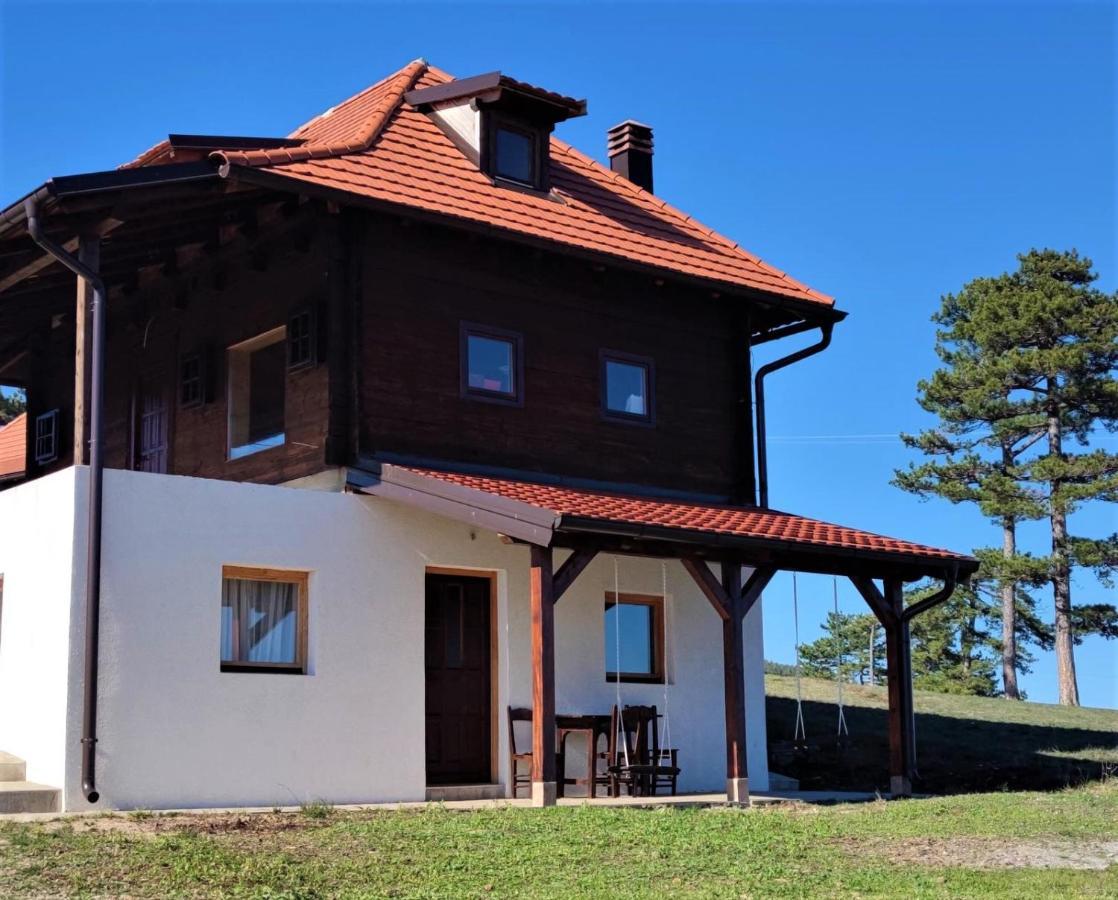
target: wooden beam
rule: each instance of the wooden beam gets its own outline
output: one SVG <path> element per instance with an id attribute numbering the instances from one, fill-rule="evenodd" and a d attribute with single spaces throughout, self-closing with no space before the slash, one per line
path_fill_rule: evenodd
<path id="1" fill-rule="evenodd" d="M 531 555 L 530 581 L 532 691 L 533 712 L 532 725 L 532 806 L 555 806 L 557 797 L 554 655 L 554 588 L 552 564 L 552 552 L 550 548 L 532 545 L 530 549 Z"/>
<path id="2" fill-rule="evenodd" d="M 914 739 L 915 735 L 909 627 L 901 615 L 903 608 L 903 583 L 888 579 L 885 583 L 885 601 L 892 611 L 892 621 L 885 627 L 886 641 L 889 739 L 890 751 L 890 791 L 894 797 L 911 795 L 914 766 Z"/>
<path id="3" fill-rule="evenodd" d="M 704 560 L 697 557 L 682 557 L 680 562 L 696 583 L 701 591 L 715 610 L 724 621 L 728 620 L 731 614 L 732 602 L 724 587 L 713 574 Z"/>
<path id="4" fill-rule="evenodd" d="M 575 550 L 567 560 L 556 571 L 553 582 L 554 601 L 558 602 L 567 590 L 597 555 L 597 550 L 588 548 Z"/>
<path id="5" fill-rule="evenodd" d="M 723 621 L 724 687 L 725 727 L 727 762 L 727 798 L 730 803 L 749 805 L 747 766 L 744 674 L 744 649 L 743 622 L 745 613 L 740 563 L 722 563 L 721 586 L 728 601 L 728 615 Z"/>
<path id="6" fill-rule="evenodd" d="M 741 591 L 743 607 L 743 617 L 748 614 L 754 604 L 761 596 L 764 589 L 776 573 L 776 569 L 772 567 L 756 567 Z"/>
<path id="7" fill-rule="evenodd" d="M 890 627 L 898 617 L 885 597 L 870 577 L 850 575 L 849 578 L 879 621 L 886 628 Z"/>
<path id="8" fill-rule="evenodd" d="M 92 325 L 91 318 L 93 299 L 93 287 L 83 278 L 75 276 L 76 284 L 75 319 L 74 412 L 73 423 L 73 460 L 75 465 L 88 465 L 89 447 L 89 420 L 92 348 Z M 98 235 L 80 235 L 77 241 L 77 254 L 80 261 L 95 272 L 100 271 L 101 241 Z"/>
<path id="9" fill-rule="evenodd" d="M 57 262 L 54 257 L 44 251 L 40 255 L 19 268 L 0 279 L 0 293 L 17 284 L 37 274 L 44 269 Z M 125 223 L 121 220 L 116 218 L 108 218 L 99 223 L 88 233 L 98 236 L 104 236 Z M 71 254 L 79 249 L 80 239 L 76 237 L 64 242 L 62 248 Z"/>

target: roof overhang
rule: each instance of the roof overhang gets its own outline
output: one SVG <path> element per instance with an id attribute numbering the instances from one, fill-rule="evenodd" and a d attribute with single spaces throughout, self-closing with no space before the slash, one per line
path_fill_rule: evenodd
<path id="1" fill-rule="evenodd" d="M 362 469 L 349 469 L 348 486 L 357 492 L 377 496 L 508 536 L 512 540 L 539 545 L 658 557 L 692 557 L 832 575 L 918 580 L 927 577 L 965 580 L 978 569 L 977 559 L 927 548 L 922 552 L 835 545 L 827 542 L 710 530 L 634 521 L 621 517 L 579 515 L 546 502 L 529 502 L 448 480 L 436 473 L 395 464 L 373 463 Z M 740 507 L 742 513 L 758 513 L 811 522 L 777 511 Z M 693 502 L 689 505 L 699 512 L 728 510 L 726 506 Z M 615 493 L 582 491 L 589 499 L 617 500 Z M 658 501 L 634 497 L 654 509 Z M 658 502 L 678 508 L 679 500 Z M 525 488 L 548 486 L 519 482 Z"/>
<path id="2" fill-rule="evenodd" d="M 404 101 L 422 111 L 427 111 L 435 105 L 475 99 L 486 105 L 521 109 L 530 115 L 554 123 L 585 115 L 587 110 L 586 100 L 569 97 L 513 79 L 498 70 L 479 75 L 409 91 L 404 94 Z"/>

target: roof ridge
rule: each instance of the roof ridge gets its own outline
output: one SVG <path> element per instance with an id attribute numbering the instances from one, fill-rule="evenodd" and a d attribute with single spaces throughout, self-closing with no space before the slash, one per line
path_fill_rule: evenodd
<path id="1" fill-rule="evenodd" d="M 821 292 L 794 278 L 746 249 L 739 243 L 731 239 L 670 204 L 662 198 L 636 184 L 629 179 L 607 167 L 597 160 L 558 138 L 552 136 L 551 140 L 576 157 L 585 165 L 602 173 L 633 195 L 650 202 L 665 212 L 679 217 L 692 225 L 714 242 L 730 250 L 736 251 L 779 278 L 811 295 L 830 301 L 834 298 Z"/>
<path id="2" fill-rule="evenodd" d="M 237 152 L 229 151 L 217 151 L 209 156 L 224 168 L 230 165 L 257 166 L 300 161 L 362 152 L 370 147 L 401 103 L 406 92 L 411 89 L 427 68 L 427 62 L 420 57 L 401 69 L 300 126 L 291 136 L 295 136 L 326 115 L 380 87 L 391 84 L 392 91 L 372 109 L 349 140 L 306 144 L 299 147 Z"/>

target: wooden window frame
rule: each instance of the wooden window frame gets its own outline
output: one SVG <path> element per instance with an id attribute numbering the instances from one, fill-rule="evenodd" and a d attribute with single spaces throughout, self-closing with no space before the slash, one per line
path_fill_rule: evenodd
<path id="1" fill-rule="evenodd" d="M 305 570 L 292 570 L 264 567 L 250 567 L 234 565 L 222 565 L 222 584 L 227 579 L 237 579 L 298 584 L 296 635 L 296 661 L 292 663 L 247 662 L 222 660 L 219 641 L 219 667 L 221 672 L 307 675 L 309 589 L 309 572 Z"/>
<path id="2" fill-rule="evenodd" d="M 36 465 L 46 465 L 57 461 L 59 457 L 60 434 L 61 418 L 59 409 L 55 408 L 36 416 L 34 422 L 34 461 Z M 50 440 L 50 453 L 41 452 L 40 445 L 45 440 Z M 42 427 L 46 422 L 50 422 L 50 431 L 48 435 Z"/>
<path id="3" fill-rule="evenodd" d="M 480 156 L 483 161 L 484 171 L 499 185 L 534 191 L 547 192 L 550 188 L 548 173 L 549 161 L 549 132 L 538 124 L 491 110 L 485 110 L 481 136 L 483 144 Z M 524 181 L 499 173 L 497 169 L 497 147 L 496 134 L 498 130 L 505 130 L 527 136 L 532 140 L 532 177 L 530 181 Z"/>
<path id="4" fill-rule="evenodd" d="M 609 658 L 606 659 L 606 681 L 611 683 L 619 680 L 623 683 L 664 684 L 666 675 L 665 658 L 665 597 L 658 595 L 637 594 L 622 592 L 618 595 L 609 590 L 605 594 L 605 601 L 603 614 L 617 603 L 635 605 L 644 605 L 652 608 L 650 644 L 653 671 L 649 673 L 640 673 L 616 672 L 608 668 Z M 604 637 L 604 617 L 603 619 L 603 639 Z"/>
<path id="5" fill-rule="evenodd" d="M 646 427 L 654 427 L 656 422 L 655 417 L 655 361 L 650 357 L 603 348 L 599 353 L 599 372 L 601 415 L 604 420 Z M 643 367 L 645 371 L 646 405 L 647 412 L 641 415 L 610 409 L 608 402 L 608 362 L 613 362 L 626 365 Z"/>
<path id="6" fill-rule="evenodd" d="M 524 383 L 524 340 L 521 333 L 470 322 L 461 322 L 459 342 L 460 356 L 460 396 L 465 399 L 516 407 L 522 407 L 524 403 L 525 388 Z M 472 387 L 469 383 L 469 339 L 473 336 L 511 343 L 513 348 L 513 393 L 509 394 Z"/>
<path id="7" fill-rule="evenodd" d="M 288 318 L 285 335 L 287 355 L 287 371 L 296 371 L 317 366 L 319 359 L 317 320 L 316 309 L 314 305 L 307 305 L 292 311 Z M 303 339 L 307 342 L 307 356 L 302 359 L 295 359 L 293 352 L 293 326 L 295 321 L 304 317 L 307 321 L 307 333 Z"/>
<path id="8" fill-rule="evenodd" d="M 200 407 L 206 402 L 207 390 L 206 354 L 201 350 L 181 355 L 179 362 L 177 390 L 178 405 L 180 409 L 190 409 Z M 196 362 L 198 367 L 197 375 L 187 378 L 185 374 L 185 366 L 192 362 Z M 186 399 L 184 395 L 188 384 L 197 382 L 196 396 Z"/>
<path id="9" fill-rule="evenodd" d="M 249 338 L 230 345 L 226 348 L 225 361 L 226 431 L 226 462 L 233 462 L 255 456 L 261 453 L 278 450 L 287 445 L 287 387 L 286 380 L 288 369 L 284 368 L 284 440 L 280 443 L 243 453 L 234 453 L 247 444 L 234 446 L 233 436 L 236 400 L 233 394 L 241 387 L 233 371 L 235 354 L 243 353 L 248 354 L 281 342 L 285 344 L 285 362 L 287 349 L 287 325 L 284 323 Z"/>

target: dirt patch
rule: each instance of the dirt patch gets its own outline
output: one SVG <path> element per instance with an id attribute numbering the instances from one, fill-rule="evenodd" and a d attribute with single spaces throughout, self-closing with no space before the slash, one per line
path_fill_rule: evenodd
<path id="1" fill-rule="evenodd" d="M 309 818 L 299 813 L 163 814 L 120 814 L 51 820 L 42 824 L 43 830 L 54 831 L 69 828 L 76 832 L 106 832 L 139 836 L 152 836 L 179 833 L 215 835 L 230 834 L 263 835 L 310 829 L 323 825 L 327 820 Z"/>
<path id="2" fill-rule="evenodd" d="M 1001 869 L 1013 868 L 1102 870 L 1118 863 L 1118 841 L 1049 839 L 1017 840 L 996 838 L 956 837 L 957 838 L 840 839 L 834 842 L 850 855 L 862 857 L 869 853 L 899 865 L 919 865 L 940 868 Z"/>

